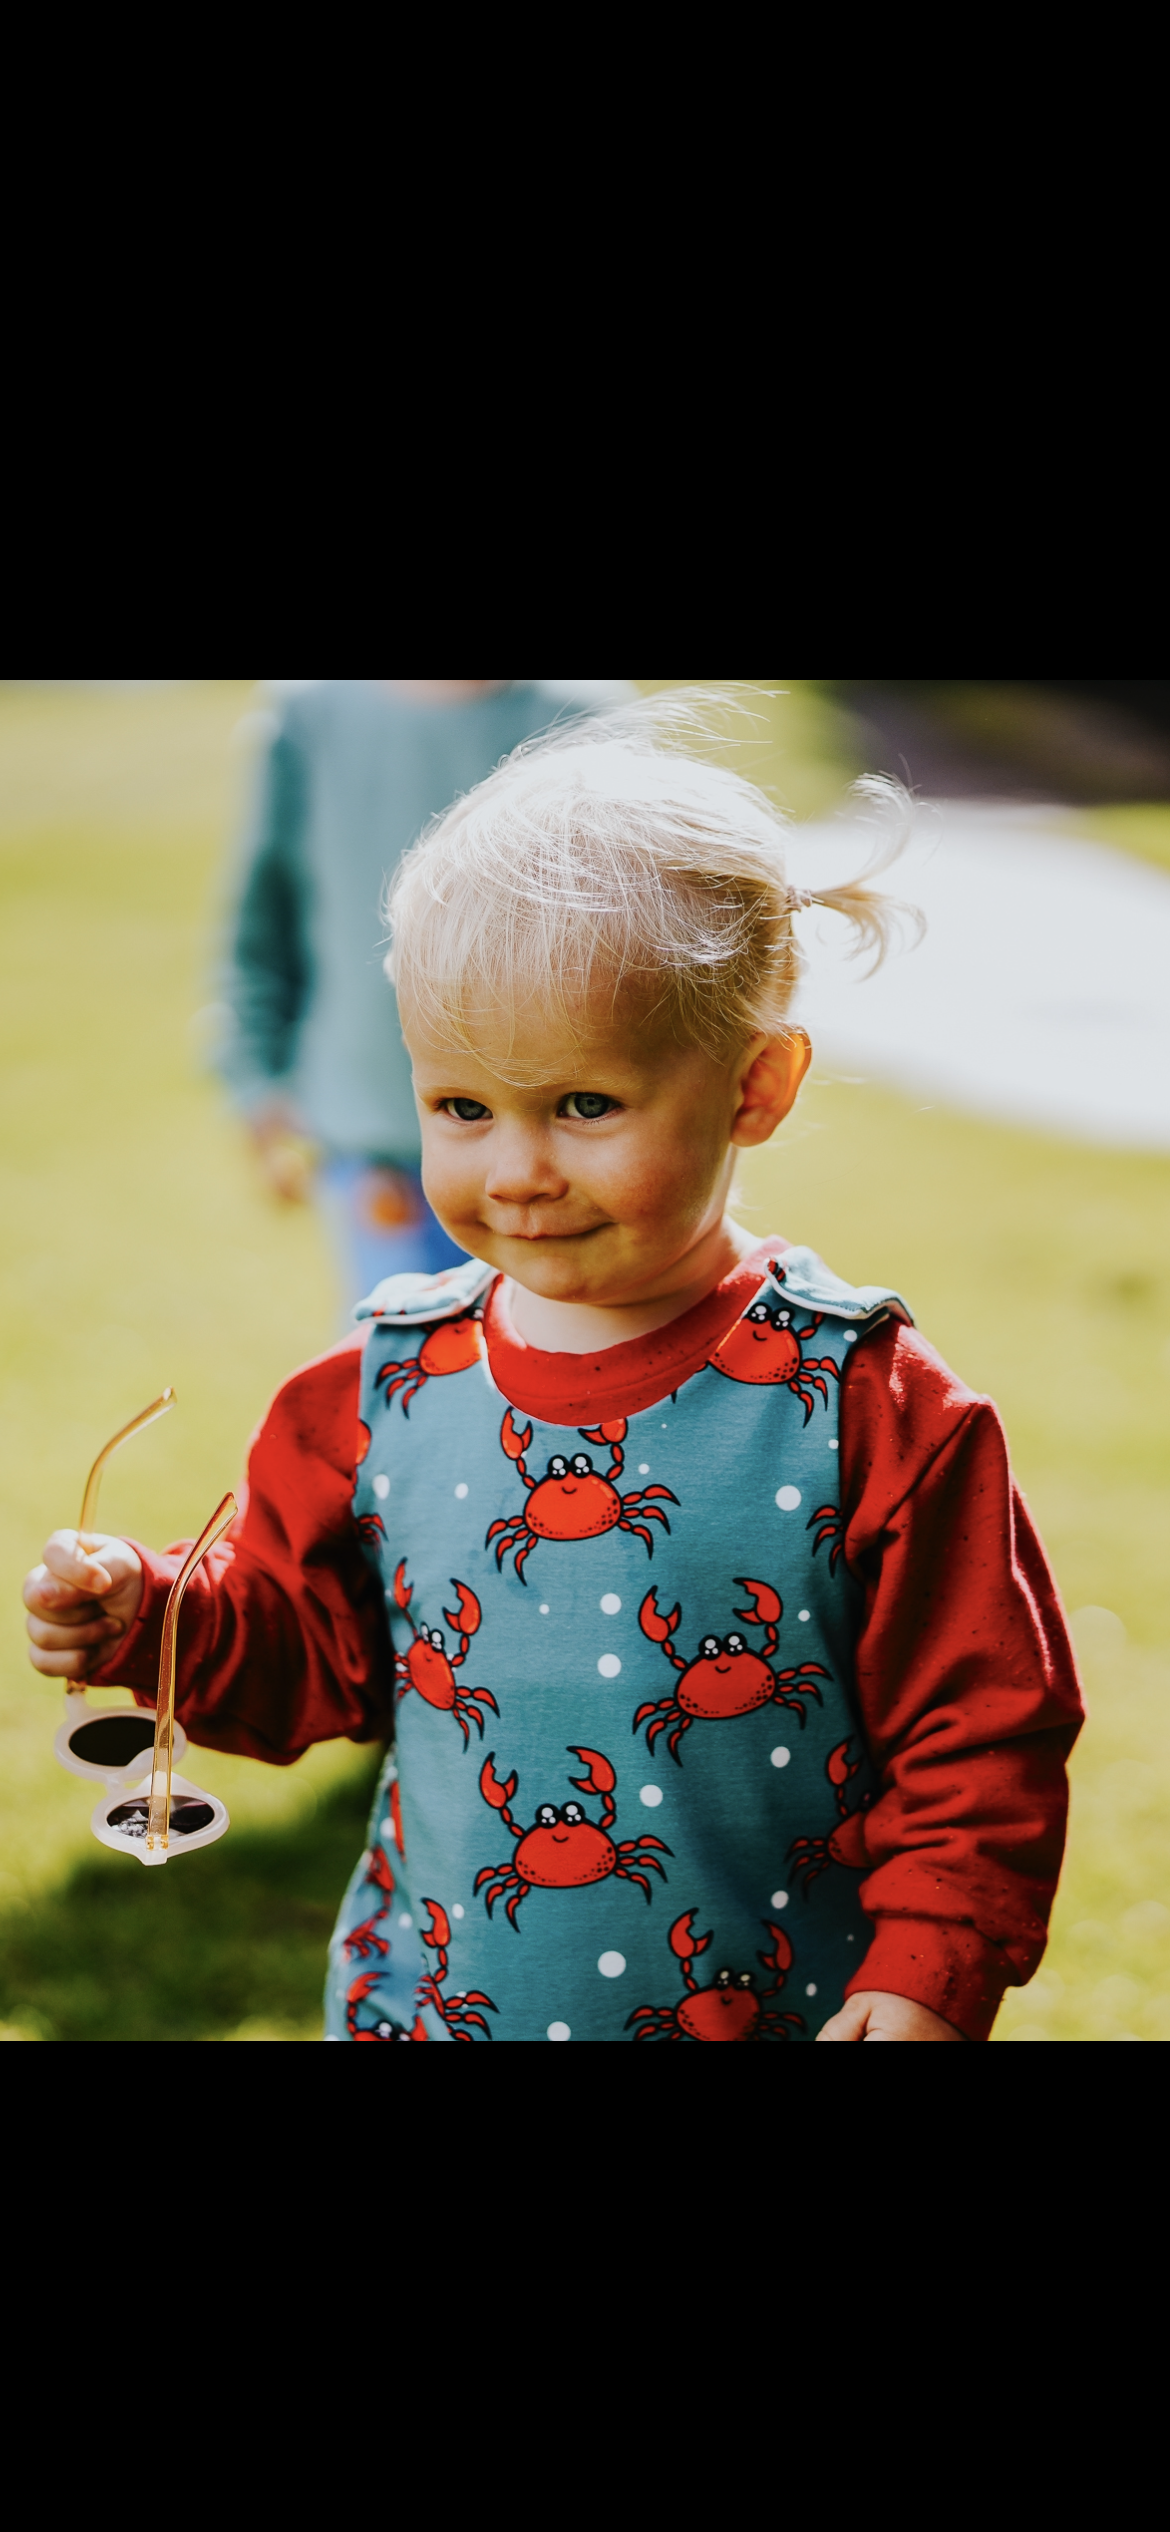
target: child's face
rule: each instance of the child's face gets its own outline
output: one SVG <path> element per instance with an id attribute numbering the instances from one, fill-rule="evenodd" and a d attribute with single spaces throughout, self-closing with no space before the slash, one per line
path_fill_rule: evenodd
<path id="1" fill-rule="evenodd" d="M 672 1274 L 722 1218 L 737 1146 L 765 1141 L 791 1106 L 811 1053 L 802 1031 L 783 1039 L 754 1038 L 736 1057 L 722 1061 L 629 1022 L 590 1032 L 583 1045 L 543 1019 L 508 1045 L 504 1030 L 483 1026 L 477 1055 L 467 1056 L 406 1026 L 422 1123 L 424 1184 L 430 1203 L 454 1241 L 548 1300 L 602 1304 L 650 1299 L 670 1288 Z M 548 1070 L 540 1087 L 517 1087 L 494 1069 L 493 1055 L 511 1069 Z"/>

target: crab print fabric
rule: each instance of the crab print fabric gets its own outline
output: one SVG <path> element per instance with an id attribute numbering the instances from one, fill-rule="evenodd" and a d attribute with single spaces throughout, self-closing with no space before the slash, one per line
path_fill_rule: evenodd
<path id="1" fill-rule="evenodd" d="M 815 2038 L 870 1941 L 848 1829 L 875 1791 L 851 1681 L 861 1598 L 840 1554 L 838 1403 L 849 1352 L 889 1312 L 909 1316 L 895 1294 L 845 1287 L 806 1249 L 770 1261 L 745 1312 L 702 1368 L 648 1408 L 568 1425 L 513 1406 L 494 1385 L 479 1318 L 494 1274 L 474 1261 L 443 1279 L 394 1278 L 361 1307 L 373 1323 L 363 1358 L 360 1416 L 370 1435 L 353 1502 L 366 1553 L 380 1576 L 396 1658 L 396 1740 L 378 1786 L 368 1845 L 346 1895 L 331 1951 L 326 2030 L 336 2039 L 527 2041 L 720 2040 L 792 2045 Z"/>

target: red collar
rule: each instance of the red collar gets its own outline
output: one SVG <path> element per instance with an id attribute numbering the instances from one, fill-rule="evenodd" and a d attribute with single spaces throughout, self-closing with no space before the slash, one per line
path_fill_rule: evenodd
<path id="1" fill-rule="evenodd" d="M 702 1368 L 716 1345 L 752 1300 L 766 1273 L 768 1260 L 783 1254 L 789 1243 L 778 1238 L 762 1242 L 698 1304 L 658 1330 L 593 1354 L 547 1352 L 531 1347 L 511 1328 L 502 1303 L 503 1277 L 498 1277 L 485 1298 L 484 1325 L 492 1378 L 504 1397 L 523 1413 L 551 1423 L 579 1426 L 640 1412 L 669 1395 Z"/>

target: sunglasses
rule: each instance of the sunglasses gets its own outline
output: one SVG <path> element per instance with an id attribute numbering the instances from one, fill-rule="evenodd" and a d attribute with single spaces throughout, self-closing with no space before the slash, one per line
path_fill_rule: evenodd
<path id="1" fill-rule="evenodd" d="M 53 1745 L 58 1762 L 71 1773 L 111 1789 L 129 1784 L 140 1774 L 145 1755 L 154 1742 L 155 1721 L 147 1709 L 114 1710 L 90 1708 L 85 1679 L 68 1684 L 64 1716 Z M 127 1440 L 170 1411 L 175 1402 L 174 1389 L 168 1386 L 161 1395 L 117 1432 L 98 1455 L 90 1471 L 84 1491 L 77 1537 L 82 1548 L 93 1535 L 99 1489 L 107 1461 Z M 187 1744 L 181 1730 L 176 1735 L 175 1757 L 181 1760 Z"/>
<path id="2" fill-rule="evenodd" d="M 145 1865 L 165 1862 L 170 1855 L 215 1842 L 230 1826 L 226 1805 L 174 1770 L 187 1748 L 186 1736 L 174 1718 L 178 1614 L 183 1595 L 200 1561 L 237 1515 L 236 1498 L 228 1494 L 195 1544 L 169 1594 L 164 1619 L 156 1710 L 111 1711 L 89 1708 L 85 1680 L 71 1684 L 65 1696 L 65 1717 L 55 1737 L 55 1755 L 64 1769 L 108 1789 L 92 1815 L 91 1829 L 103 1844 L 135 1854 Z M 169 1411 L 175 1400 L 170 1387 L 111 1438 L 93 1463 L 85 1488 L 77 1534 L 82 1547 L 92 1535 L 101 1478 L 107 1461 L 124 1442 Z M 146 1752 L 151 1751 L 150 1775 L 140 1777 Z"/>
<path id="3" fill-rule="evenodd" d="M 174 1717 L 178 1617 L 184 1592 L 204 1556 L 235 1519 L 238 1507 L 234 1494 L 228 1493 L 194 1544 L 168 1596 L 164 1618 L 150 1775 L 128 1791 L 124 1785 L 98 1802 L 91 1817 L 91 1829 L 98 1840 L 111 1848 L 132 1854 L 146 1866 L 165 1863 L 172 1854 L 191 1852 L 218 1840 L 231 1824 L 224 1802 L 173 1770 L 177 1735 Z"/>

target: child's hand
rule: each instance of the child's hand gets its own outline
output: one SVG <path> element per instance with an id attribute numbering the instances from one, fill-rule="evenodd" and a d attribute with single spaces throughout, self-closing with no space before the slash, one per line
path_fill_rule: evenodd
<path id="1" fill-rule="evenodd" d="M 124 1633 L 137 1615 L 143 1588 L 142 1566 L 136 1552 L 123 1538 L 87 1531 L 84 1535 L 92 1544 L 88 1550 L 81 1549 L 77 1530 L 60 1530 L 52 1534 L 45 1547 L 44 1562 L 27 1574 L 22 1597 L 30 1614 L 26 1621 L 32 1664 L 43 1674 L 64 1679 L 83 1679 L 92 1661 L 104 1659 L 113 1641 Z"/>
<path id="2" fill-rule="evenodd" d="M 817 2035 L 818 2041 L 961 2041 L 962 2035 L 954 2026 L 923 2005 L 889 1992 L 858 1992 L 847 1998 L 841 2011 L 829 2020 Z"/>

